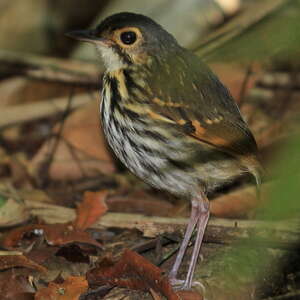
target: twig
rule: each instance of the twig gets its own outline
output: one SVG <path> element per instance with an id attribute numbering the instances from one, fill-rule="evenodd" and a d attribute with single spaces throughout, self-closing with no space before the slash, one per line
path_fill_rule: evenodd
<path id="1" fill-rule="evenodd" d="M 57 150 L 59 144 L 61 140 L 62 134 L 64 127 L 66 118 L 70 112 L 72 103 L 74 90 L 72 88 L 70 95 L 69 95 L 67 104 L 66 108 L 63 113 L 61 118 L 61 122 L 59 125 L 58 133 L 55 136 L 53 145 L 49 151 L 43 165 L 43 176 L 39 176 L 40 181 L 39 179 L 40 186 L 45 187 L 49 179 L 49 169 L 51 164 L 52 164 L 54 156 Z"/>
<path id="2" fill-rule="evenodd" d="M 243 81 L 241 87 L 238 99 L 239 108 L 243 106 L 246 94 L 247 85 L 251 76 L 253 72 L 252 71 L 252 65 L 250 64 L 247 68 Z"/>

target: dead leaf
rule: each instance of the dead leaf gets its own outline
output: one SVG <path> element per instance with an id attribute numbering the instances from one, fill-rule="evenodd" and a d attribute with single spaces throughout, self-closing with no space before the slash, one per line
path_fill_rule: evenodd
<path id="1" fill-rule="evenodd" d="M 47 270 L 46 268 L 40 265 L 29 259 L 23 255 L 1 255 L 0 258 L 0 270 L 11 269 L 9 268 L 18 267 L 23 267 L 35 270 L 41 272 L 46 272 Z"/>
<path id="2" fill-rule="evenodd" d="M 34 261 L 35 263 L 42 264 L 57 254 L 57 252 L 62 248 L 58 247 L 50 247 L 47 245 L 41 244 L 43 245 L 38 245 L 37 247 L 33 247 L 28 253 L 24 253 L 25 256 L 30 259 Z"/>
<path id="3" fill-rule="evenodd" d="M 102 245 L 91 237 L 90 233 L 81 230 L 77 230 L 72 224 L 50 224 L 52 225 L 46 225 L 50 227 L 46 228 L 46 238 L 47 242 L 51 245 L 64 245 L 66 244 L 79 242 L 80 243 L 84 243 L 96 246 L 97 247 L 101 249 Z"/>
<path id="4" fill-rule="evenodd" d="M 73 180 L 88 176 L 93 176 L 101 174 L 110 174 L 115 172 L 115 164 L 111 154 L 106 145 L 105 139 L 100 126 L 97 102 L 93 102 L 77 110 L 71 114 L 65 122 L 63 128 L 62 137 L 56 149 L 52 163 L 49 170 L 49 177 L 54 180 L 69 179 Z M 40 176 L 40 171 L 48 160 L 49 153 L 57 139 L 50 139 L 42 146 L 30 163 L 30 172 L 35 176 Z M 58 134 L 60 126 L 59 125 L 54 128 L 54 134 Z"/>
<path id="5" fill-rule="evenodd" d="M 80 204 L 77 209 L 77 215 L 75 221 L 73 222 L 74 226 L 77 230 L 84 230 L 88 228 L 92 225 L 103 215 L 104 215 L 107 210 L 107 206 L 105 202 L 106 197 L 108 193 L 108 189 L 100 192 L 92 192 L 88 191 L 84 193 L 83 200 Z"/>
<path id="6" fill-rule="evenodd" d="M 12 198 L 8 198 L 5 202 L 5 204 L 0 207 L 0 228 L 14 226 L 18 225 L 25 222 L 29 219 L 30 215 L 23 202 L 17 200 Z"/>
<path id="7" fill-rule="evenodd" d="M 96 193 L 92 192 L 86 192 L 83 201 L 79 206 L 77 210 L 77 216 L 74 222 L 68 223 L 44 224 L 36 224 L 23 226 L 12 230 L 3 238 L 3 246 L 7 248 L 16 247 L 27 233 L 33 233 L 37 235 L 44 235 L 45 238 L 48 244 L 54 246 L 59 246 L 74 243 L 82 243 L 92 245 L 101 249 L 101 244 L 91 237 L 90 233 L 83 231 L 96 222 L 100 216 L 106 212 L 107 208 L 104 200 L 108 192 L 108 190 Z"/>
<path id="8" fill-rule="evenodd" d="M 73 243 L 84 243 L 92 245 L 101 249 L 102 245 L 92 238 L 89 233 L 84 231 L 75 229 L 73 225 L 69 223 L 56 223 L 58 224 L 38 225 L 40 224 L 29 225 L 17 228 L 11 231 L 4 237 L 3 242 L 3 246 L 7 248 L 16 247 L 26 233 L 35 232 L 40 235 L 44 235 L 46 240 L 49 245 L 57 246 Z"/>
<path id="9" fill-rule="evenodd" d="M 100 266 L 95 268 L 87 273 L 87 279 L 90 285 L 96 286 L 103 285 L 108 285 L 140 290 L 147 291 L 151 289 L 162 294 L 170 300 L 180 299 L 179 295 L 173 290 L 166 276 L 164 275 L 162 270 L 151 263 L 141 256 L 134 252 L 127 249 L 124 252 L 120 260 L 114 263 L 106 259 Z"/>
<path id="10" fill-rule="evenodd" d="M 15 272 L 12 270 L 7 270 L 9 271 L 0 272 L 0 282 L 1 300 L 13 300 L 11 299 L 26 300 L 33 299 L 33 292 L 35 292 L 35 290 L 31 284 L 29 278 L 26 276 L 19 275 Z"/>
<path id="11" fill-rule="evenodd" d="M 37 189 L 18 189 L 18 193 L 25 203 L 27 200 L 34 201 L 49 203 L 54 202 L 52 198 L 49 197 L 45 190 Z"/>
<path id="12" fill-rule="evenodd" d="M 88 288 L 88 284 L 87 280 L 83 277 L 75 277 L 71 276 L 65 280 L 62 284 L 58 284 L 54 283 L 53 282 L 49 283 L 48 287 L 40 289 L 36 294 L 34 299 L 37 300 L 78 300 L 81 295 L 86 292 Z"/>
<path id="13" fill-rule="evenodd" d="M 153 300 L 162 300 L 162 297 L 156 292 L 151 288 L 150 289 L 150 293 L 153 298 Z"/>
<path id="14" fill-rule="evenodd" d="M 20 104 L 31 103 L 64 96 L 69 96 L 71 90 L 70 86 L 60 83 L 52 81 L 34 80 L 27 78 L 23 76 L 15 76 L 1 81 L 0 84 L 1 102 L 1 106 L 4 106 Z M 84 90 L 77 87 L 75 92 L 84 92 Z"/>
<path id="15" fill-rule="evenodd" d="M 177 291 L 178 296 L 179 294 L 180 299 L 185 300 L 202 300 L 204 299 L 203 296 L 198 293 L 199 292 L 193 291 L 187 291 L 183 290 L 181 291 Z"/>

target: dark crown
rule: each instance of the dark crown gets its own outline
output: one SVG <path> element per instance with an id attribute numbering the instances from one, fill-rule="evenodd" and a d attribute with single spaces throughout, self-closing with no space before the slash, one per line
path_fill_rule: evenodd
<path id="1" fill-rule="evenodd" d="M 108 17 L 97 26 L 96 31 L 97 34 L 100 34 L 106 31 L 113 31 L 120 28 L 127 27 L 138 27 L 142 32 L 145 37 L 150 43 L 153 42 L 168 45 L 168 47 L 178 45 L 174 37 L 165 30 L 158 24 L 150 18 L 141 14 L 137 14 L 128 12 L 122 12 Z"/>

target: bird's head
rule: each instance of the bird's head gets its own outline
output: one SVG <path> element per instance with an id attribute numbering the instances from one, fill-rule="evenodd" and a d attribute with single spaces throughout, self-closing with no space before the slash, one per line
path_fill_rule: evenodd
<path id="1" fill-rule="evenodd" d="M 161 58 L 167 53 L 172 53 L 172 51 L 180 48 L 173 36 L 166 31 L 158 24 L 151 19 L 143 15 L 131 13 L 118 13 L 107 18 L 94 29 L 75 31 L 66 34 L 71 37 L 79 40 L 93 43 L 100 52 L 107 70 L 111 71 L 129 67 L 133 65 L 138 65 L 149 64 L 153 58 Z"/>

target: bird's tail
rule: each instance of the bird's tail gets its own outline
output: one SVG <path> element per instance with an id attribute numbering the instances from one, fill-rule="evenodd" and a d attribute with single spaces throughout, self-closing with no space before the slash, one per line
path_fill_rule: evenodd
<path id="1" fill-rule="evenodd" d="M 265 171 L 262 165 L 256 156 L 252 155 L 254 156 L 249 156 L 243 159 L 243 163 L 247 168 L 250 174 L 252 174 L 254 178 L 256 185 L 257 198 L 259 199 L 261 198 L 261 194 L 260 189 L 265 172 Z"/>

